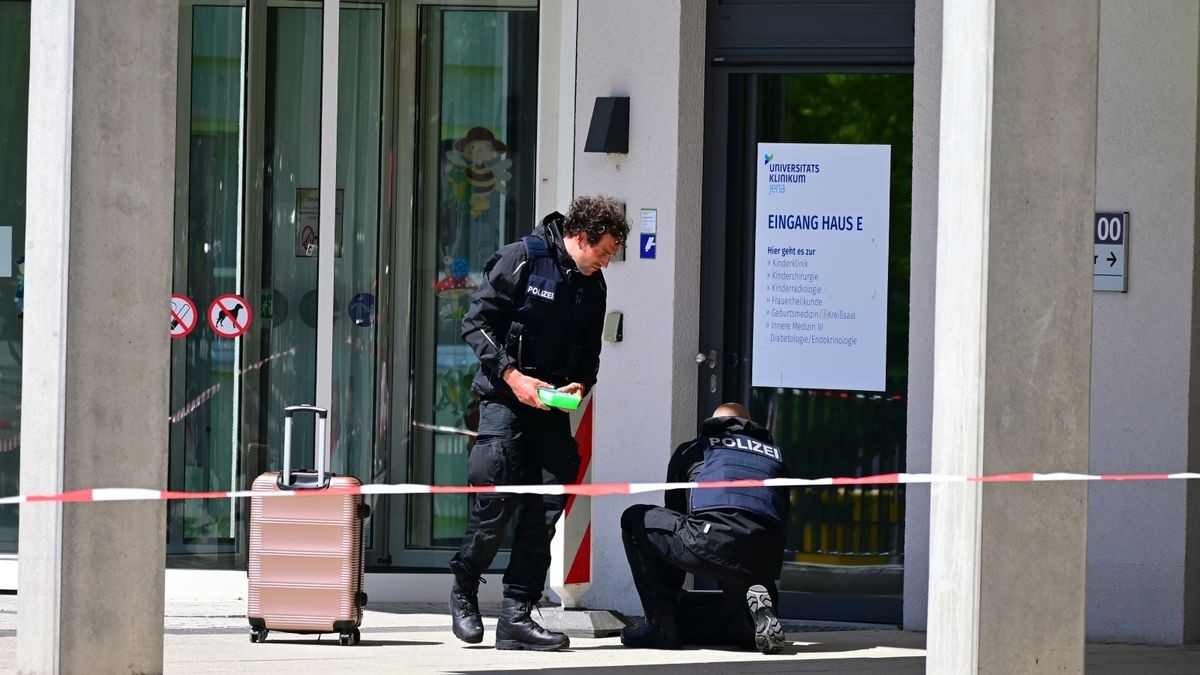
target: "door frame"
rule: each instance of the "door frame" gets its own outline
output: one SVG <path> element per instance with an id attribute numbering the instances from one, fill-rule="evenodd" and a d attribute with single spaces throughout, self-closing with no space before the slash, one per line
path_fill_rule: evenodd
<path id="1" fill-rule="evenodd" d="M 179 0 L 177 63 L 174 234 L 176 244 L 188 241 L 191 145 L 193 20 L 195 7 L 240 7 L 244 11 L 242 30 L 243 87 L 242 124 L 246 132 L 240 149 L 243 167 L 253 166 L 253 138 L 261 142 L 261 123 L 257 135 L 253 135 L 253 105 L 247 84 L 252 82 L 252 55 L 247 46 L 251 40 L 253 0 Z M 249 508 L 236 499 L 231 499 L 233 550 L 220 543 L 187 543 L 182 541 L 183 523 L 176 509 L 168 508 L 167 555 L 218 555 L 232 560 L 233 564 L 244 566 L 246 557 L 246 538 Z M 247 254 L 244 248 L 252 226 L 261 230 L 261 223 L 251 221 L 251 204 L 261 205 L 261 190 L 251 189 L 254 174 L 247 170 L 241 173 L 241 216 L 239 224 L 240 269 L 239 292 L 246 294 L 244 262 Z M 247 377 L 241 377 L 233 409 L 233 482 L 237 480 L 246 462 L 245 423 L 240 404 L 245 398 Z M 182 451 L 186 425 L 171 423 L 168 434 L 168 480 L 182 480 Z M 186 355 L 172 344 L 168 401 L 182 404 L 185 394 Z M 234 360 L 241 368 L 259 352 L 256 344 L 239 339 L 233 342 Z M 177 248 L 172 257 L 172 279 L 187 279 L 191 257 Z M 261 161 L 262 151 L 260 147 L 257 156 Z M 171 409 L 172 416 L 182 412 Z M 180 537 L 179 541 L 172 540 L 172 535 Z"/>
<path id="2" fill-rule="evenodd" d="M 749 354 L 730 352 L 726 344 L 726 326 L 736 326 L 743 347 L 750 350 L 752 322 L 725 316 L 730 289 L 753 289 L 754 265 L 753 226 L 748 235 L 732 243 L 728 238 L 733 223 L 753 223 L 754 168 L 756 159 L 754 139 L 758 137 L 756 99 L 757 75 L 850 73 L 861 74 L 912 74 L 912 68 L 898 65 L 862 66 L 799 65 L 795 66 L 754 66 L 709 68 L 706 85 L 706 141 L 701 253 L 701 295 L 697 395 L 697 425 L 726 400 L 750 401 Z M 900 623 L 902 614 L 902 597 L 780 591 L 780 612 L 782 616 L 877 623 Z M 749 197 L 741 213 L 729 213 L 728 182 L 737 170 L 735 166 L 747 167 L 741 190 Z M 732 111 L 731 79 L 736 76 L 750 76 L 743 109 Z M 746 156 L 730 157 L 731 148 L 741 145 Z M 728 381 L 740 369 L 741 383 L 733 384 Z M 731 128 L 743 134 L 736 142 L 730 138 Z M 734 302 L 749 302 L 751 298 L 742 296 Z"/>
<path id="3" fill-rule="evenodd" d="M 395 205 L 385 225 L 392 239 L 388 260 L 380 260 L 381 270 L 395 268 L 397 273 L 383 276 L 383 291 L 391 294 L 382 301 L 391 313 L 381 316 L 381 324 L 389 327 L 388 345 L 382 345 L 378 362 L 394 375 L 381 372 L 378 377 L 381 414 L 388 416 L 390 428 L 377 430 L 377 466 L 382 458 L 392 482 L 402 475 L 405 482 L 410 482 L 411 453 L 420 451 L 415 439 L 413 391 L 413 349 L 395 349 L 396 345 L 410 344 L 413 333 L 414 294 L 424 288 L 414 276 L 418 237 L 416 216 L 425 205 L 419 204 L 422 176 L 420 133 L 424 99 L 431 92 L 422 90 L 420 66 L 420 12 L 425 6 L 446 9 L 532 9 L 540 12 L 538 0 L 397 0 L 394 21 L 394 81 L 393 90 L 384 94 L 395 112 L 388 125 L 392 143 L 384 151 L 396 153 L 388 168 L 395 176 L 387 185 L 393 192 Z M 445 572 L 451 551 L 440 548 L 408 547 L 409 495 L 393 495 L 374 526 L 378 541 L 386 543 L 368 558 L 368 563 L 393 571 L 416 572 Z M 508 553 L 502 550 L 493 562 L 493 568 L 500 569 L 507 565 Z M 540 155 L 543 137 L 540 133 L 537 139 Z"/>
<path id="4" fill-rule="evenodd" d="M 724 400 L 750 400 L 749 355 L 728 352 L 725 342 L 726 318 L 726 295 L 732 280 L 736 287 L 753 289 L 753 245 L 744 237 L 736 251 L 727 249 L 728 236 L 735 223 L 753 222 L 753 171 L 748 171 L 743 189 L 749 197 L 749 213 L 729 214 L 728 187 L 735 166 L 755 166 L 753 139 L 757 137 L 755 78 L 751 78 L 746 104 L 741 110 L 731 110 L 731 78 L 748 75 L 849 73 L 912 73 L 914 60 L 913 18 L 916 4 L 910 0 L 868 0 L 840 3 L 812 3 L 799 0 L 785 5 L 751 6 L 708 0 L 706 47 L 703 198 L 702 203 L 701 284 L 697 373 L 697 426 Z M 780 616 L 900 623 L 903 598 L 780 592 Z M 734 121 L 749 157 L 731 157 L 731 126 Z M 733 391 L 727 384 L 732 371 L 743 366 L 743 382 Z M 750 321 L 738 325 L 742 344 L 751 347 Z M 740 270 L 741 280 L 730 277 L 732 270 Z M 780 31 L 782 25 L 796 30 Z"/>

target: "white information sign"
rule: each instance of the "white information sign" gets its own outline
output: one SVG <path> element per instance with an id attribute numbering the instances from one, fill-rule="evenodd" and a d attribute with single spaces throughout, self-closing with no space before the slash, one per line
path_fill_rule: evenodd
<path id="1" fill-rule="evenodd" d="M 1126 265 L 1128 244 L 1129 212 L 1099 212 L 1095 214 L 1093 265 L 1093 288 L 1097 291 L 1106 291 L 1127 292 L 1127 278 Z"/>
<path id="2" fill-rule="evenodd" d="M 320 192 L 318 188 L 296 188 L 296 227 L 295 253 L 296 257 L 317 257 L 319 243 L 319 226 Z M 342 258 L 342 249 L 344 190 L 339 188 L 336 192 L 335 211 L 335 257 Z"/>
<path id="3" fill-rule="evenodd" d="M 872 145 L 759 143 L 758 147 L 753 324 L 752 386 L 879 391 L 885 389 L 890 175 L 890 146 Z"/>

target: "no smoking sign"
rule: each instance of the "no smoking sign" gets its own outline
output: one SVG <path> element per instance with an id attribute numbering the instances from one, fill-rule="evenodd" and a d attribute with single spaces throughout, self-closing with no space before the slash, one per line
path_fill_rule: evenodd
<path id="1" fill-rule="evenodd" d="M 195 304 L 185 296 L 174 293 L 171 297 L 171 309 L 170 334 L 173 339 L 185 337 L 194 329 L 198 322 L 198 313 Z"/>
<path id="2" fill-rule="evenodd" d="M 228 338 L 235 338 L 240 336 L 248 330 L 252 318 L 252 314 L 248 304 L 243 297 L 233 294 L 225 294 L 215 299 L 210 306 L 208 312 L 208 321 L 210 326 L 218 336 Z"/>

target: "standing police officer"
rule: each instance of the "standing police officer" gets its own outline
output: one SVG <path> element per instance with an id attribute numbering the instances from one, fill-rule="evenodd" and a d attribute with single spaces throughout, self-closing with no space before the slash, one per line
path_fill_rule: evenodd
<path id="1" fill-rule="evenodd" d="M 610 197 L 578 197 L 572 203 L 568 217 L 552 212 L 527 237 L 501 248 L 484 266 L 484 278 L 463 320 L 463 336 L 481 361 L 471 389 L 481 398 L 478 435 L 469 456 L 469 481 L 472 485 L 565 484 L 577 480 L 580 461 L 567 414 L 544 406 L 536 392 L 540 386 L 582 396 L 596 383 L 607 289 L 601 271 L 626 239 L 629 229 L 622 206 Z M 498 552 L 507 522 L 519 509 L 509 563 L 503 578 L 503 604 L 496 631 L 497 649 L 558 650 L 570 644 L 567 635 L 546 630 L 531 619 L 530 612 L 541 596 L 550 561 L 550 545 L 556 523 L 566 504 L 566 495 L 477 493 L 462 545 L 449 564 L 455 578 L 451 592 L 452 631 L 466 643 L 480 643 L 484 634 L 477 603 L 478 583 Z"/>
<path id="2" fill-rule="evenodd" d="M 752 640 L 763 654 L 778 652 L 785 637 L 774 611 L 777 595 L 774 580 L 780 575 L 789 505 L 787 488 L 728 487 L 667 491 L 666 508 L 643 505 L 630 506 L 621 517 L 622 537 L 635 585 L 642 601 L 647 623 L 622 630 L 621 639 L 625 646 L 674 649 L 686 642 L 744 645 Z M 698 439 L 677 447 L 668 464 L 667 482 L 704 482 L 787 477 L 786 464 L 769 431 L 750 420 L 748 411 L 741 404 L 725 403 L 704 422 Z M 687 573 L 720 581 L 725 600 L 723 620 L 706 622 L 719 626 L 720 636 L 713 637 L 713 626 L 691 626 L 681 614 L 681 602 L 687 597 L 682 588 Z"/>

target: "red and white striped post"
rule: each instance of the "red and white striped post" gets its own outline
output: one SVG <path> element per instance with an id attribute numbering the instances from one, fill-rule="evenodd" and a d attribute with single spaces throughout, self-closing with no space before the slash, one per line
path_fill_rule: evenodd
<path id="1" fill-rule="evenodd" d="M 570 494 L 552 542 L 552 563 L 550 569 L 550 586 L 558 594 L 564 608 L 580 608 L 583 594 L 590 588 L 592 576 L 591 541 L 592 497 Z M 570 413 L 571 429 L 579 448 L 581 463 L 575 483 L 591 483 L 593 408 L 593 396 L 589 394 L 578 408 Z"/>

